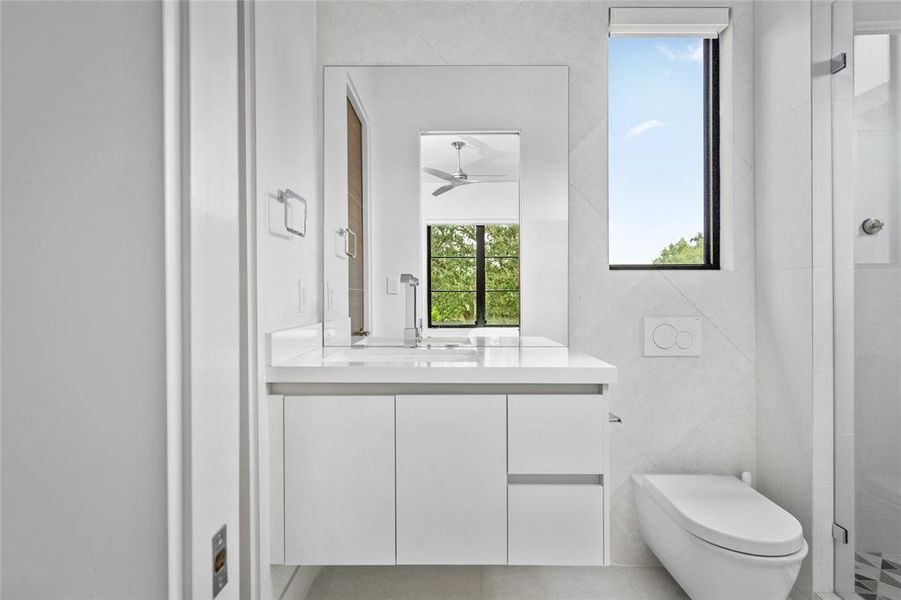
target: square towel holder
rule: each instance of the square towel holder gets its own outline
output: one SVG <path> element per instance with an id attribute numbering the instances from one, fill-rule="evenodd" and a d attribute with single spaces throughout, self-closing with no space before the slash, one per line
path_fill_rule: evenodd
<path id="1" fill-rule="evenodd" d="M 288 232 L 301 237 L 305 237 L 307 232 L 308 210 L 308 204 L 306 199 L 289 188 L 282 190 L 278 190 L 278 201 L 284 205 L 284 221 L 285 227 Z M 293 212 L 291 208 L 292 200 L 303 204 L 303 213 L 302 228 L 299 229 L 294 227 Z"/>

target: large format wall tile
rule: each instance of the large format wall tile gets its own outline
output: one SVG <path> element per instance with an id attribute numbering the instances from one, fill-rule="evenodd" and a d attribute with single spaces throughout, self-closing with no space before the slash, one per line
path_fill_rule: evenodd
<path id="1" fill-rule="evenodd" d="M 756 152 L 756 332 L 758 489 L 799 519 L 809 543 L 812 539 L 814 344 L 812 201 L 811 104 L 811 3 L 806 1 L 755 2 Z M 812 552 L 803 564 L 792 597 L 810 598 L 812 586 Z"/>

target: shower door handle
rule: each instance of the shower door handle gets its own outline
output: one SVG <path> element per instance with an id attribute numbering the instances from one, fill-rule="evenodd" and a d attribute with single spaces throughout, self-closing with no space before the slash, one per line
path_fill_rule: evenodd
<path id="1" fill-rule="evenodd" d="M 861 229 L 865 234 L 870 235 L 875 235 L 879 233 L 884 227 L 884 223 L 880 219 L 876 218 L 866 218 L 861 224 Z"/>

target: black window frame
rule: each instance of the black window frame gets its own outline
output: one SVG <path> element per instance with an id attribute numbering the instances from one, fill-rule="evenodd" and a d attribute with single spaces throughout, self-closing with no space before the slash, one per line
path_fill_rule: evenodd
<path id="1" fill-rule="evenodd" d="M 720 270 L 720 118 L 719 39 L 703 39 L 704 97 L 704 230 L 704 264 L 660 264 L 656 263 L 644 264 L 608 264 L 610 270 Z"/>
<path id="2" fill-rule="evenodd" d="M 433 225 L 427 225 L 427 255 L 426 259 L 427 283 L 426 295 L 427 301 L 428 329 L 461 329 L 484 328 L 519 328 L 521 324 L 521 289 L 511 290 L 486 290 L 485 275 L 485 224 L 442 223 Z M 475 258 L 476 266 L 476 290 L 436 290 L 435 293 L 476 293 L 476 310 L 475 323 L 451 325 L 442 324 L 438 325 L 433 324 L 432 317 L 432 226 L 449 226 L 476 227 L 476 252 L 475 257 L 448 257 L 442 256 L 436 258 L 455 258 L 468 259 Z M 520 297 L 519 321 L 514 324 L 486 324 L 486 293 L 488 292 L 516 292 Z M 492 256 L 489 258 L 510 259 L 520 260 L 520 255 L 515 256 Z M 521 279 L 521 261 L 520 264 L 520 281 Z M 500 223 L 495 225 L 504 225 Z"/>

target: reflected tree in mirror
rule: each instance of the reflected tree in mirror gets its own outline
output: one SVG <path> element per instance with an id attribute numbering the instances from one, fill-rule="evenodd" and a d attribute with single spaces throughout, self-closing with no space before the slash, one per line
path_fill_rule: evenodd
<path id="1" fill-rule="evenodd" d="M 476 252 L 476 226 L 446 225 L 430 226 L 430 249 L 433 257 L 454 257 L 463 256 L 475 258 Z"/>
<path id="2" fill-rule="evenodd" d="M 428 226 L 429 272 L 429 327 L 515 327 L 519 325 L 520 313 L 519 281 L 520 277 L 519 248 L 519 224 L 466 225 L 449 224 Z"/>

